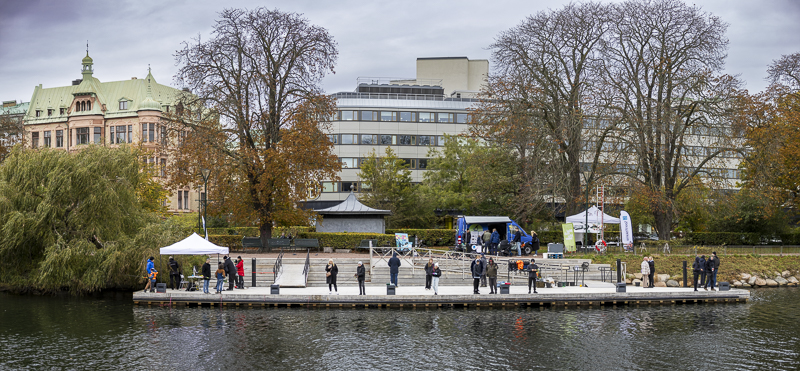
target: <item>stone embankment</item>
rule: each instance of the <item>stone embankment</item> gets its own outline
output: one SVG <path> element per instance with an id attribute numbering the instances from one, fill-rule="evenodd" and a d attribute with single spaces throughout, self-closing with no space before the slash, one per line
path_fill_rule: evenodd
<path id="1" fill-rule="evenodd" d="M 791 272 L 787 270 L 782 272 L 752 273 L 743 273 L 739 274 L 739 279 L 735 279 L 730 282 L 731 286 L 737 288 L 772 287 L 797 287 L 800 282 L 799 276 L 800 272 Z M 655 287 L 680 287 L 683 285 L 682 276 L 677 276 L 671 277 L 667 274 L 655 274 Z M 636 273 L 634 274 L 627 274 L 626 283 L 630 285 L 642 286 L 642 273 Z M 687 278 L 691 281 L 692 277 L 691 275 Z"/>

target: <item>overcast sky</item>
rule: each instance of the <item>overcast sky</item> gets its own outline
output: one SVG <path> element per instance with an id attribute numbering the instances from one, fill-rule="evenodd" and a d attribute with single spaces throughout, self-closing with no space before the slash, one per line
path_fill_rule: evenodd
<path id="1" fill-rule="evenodd" d="M 548 8 L 557 9 L 568 1 L 519 0 L 399 1 L 304 1 L 300 0 L 284 1 L 80 1 L 0 0 L 0 100 L 29 101 L 35 85 L 42 84 L 44 88 L 69 85 L 71 80 L 80 78 L 80 61 L 84 57 L 87 39 L 96 77 L 103 82 L 145 77 L 149 63 L 155 78 L 159 83 L 172 85 L 176 67 L 173 55 L 183 42 L 199 35 L 208 36 L 219 11 L 226 7 L 252 8 L 260 6 L 301 13 L 312 23 L 326 28 L 338 43 L 339 57 L 335 74 L 325 78 L 324 87 L 327 92 L 354 91 L 357 77 L 414 77 L 416 57 L 464 56 L 474 59 L 490 59 L 488 47 L 498 33 L 519 24 L 526 16 Z M 727 35 L 730 41 L 725 73 L 741 75 L 751 93 L 763 90 L 767 64 L 783 55 L 800 51 L 800 1 L 785 0 L 765 1 L 733 0 L 696 1 L 705 10 L 718 16 L 730 25 Z"/>

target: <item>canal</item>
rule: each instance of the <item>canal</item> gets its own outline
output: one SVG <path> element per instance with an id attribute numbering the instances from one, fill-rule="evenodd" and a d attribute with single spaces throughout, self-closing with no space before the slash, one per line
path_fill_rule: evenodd
<path id="1" fill-rule="evenodd" d="M 589 308 L 473 309 L 323 309 L 271 308 L 261 309 L 180 308 L 132 306 L 130 294 L 114 294 L 101 298 L 18 296 L 0 292 L 0 369 L 47 369 L 190 370 L 222 369 L 335 370 L 371 369 L 424 370 L 524 370 L 535 369 L 616 370 L 797 369 L 800 358 L 800 289 L 755 289 L 748 304 L 701 304 Z"/>

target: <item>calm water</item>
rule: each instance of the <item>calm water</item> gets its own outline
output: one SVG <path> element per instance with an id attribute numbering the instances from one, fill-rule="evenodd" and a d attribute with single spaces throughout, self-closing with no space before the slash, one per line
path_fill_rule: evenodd
<path id="1" fill-rule="evenodd" d="M 800 289 L 755 289 L 749 304 L 656 306 L 591 309 L 508 309 L 504 310 L 440 309 L 425 310 L 379 309 L 240 309 L 135 307 L 125 294 L 103 299 L 86 299 L 0 295 L 0 369 L 48 369 L 191 370 L 219 369 L 234 370 L 261 369 L 311 370 L 394 369 L 402 370 L 499 369 L 685 370 L 694 369 L 797 369 L 800 359 Z"/>

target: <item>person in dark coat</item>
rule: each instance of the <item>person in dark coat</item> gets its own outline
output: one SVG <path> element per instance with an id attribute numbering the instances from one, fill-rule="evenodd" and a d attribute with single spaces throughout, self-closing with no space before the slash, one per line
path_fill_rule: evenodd
<path id="1" fill-rule="evenodd" d="M 538 265 L 535 264 L 535 259 L 531 259 L 527 269 L 529 274 L 528 281 L 528 294 L 532 293 L 531 292 L 531 287 L 533 287 L 533 293 L 537 293 L 536 281 L 537 281 L 539 269 Z"/>
<path id="2" fill-rule="evenodd" d="M 535 231 L 531 231 L 531 238 L 532 236 L 531 245 L 531 250 L 534 256 L 534 257 L 538 255 L 538 251 L 540 248 L 540 241 L 538 237 L 538 235 Z"/>
<path id="3" fill-rule="evenodd" d="M 236 267 L 231 258 L 224 256 L 224 269 L 226 274 L 228 278 L 229 286 L 228 290 L 231 291 L 234 289 L 235 284 L 237 280 L 237 274 Z"/>
<path id="4" fill-rule="evenodd" d="M 210 259 L 206 259 L 206 260 L 201 269 L 201 273 L 203 277 L 204 281 L 203 291 L 205 294 L 209 294 L 209 284 L 211 277 L 211 272 Z"/>
<path id="5" fill-rule="evenodd" d="M 487 283 L 486 270 L 488 266 L 488 263 L 486 259 L 484 254 L 480 254 L 480 259 L 483 266 L 483 271 L 481 275 L 481 280 L 480 287 L 486 287 Z"/>
<path id="6" fill-rule="evenodd" d="M 714 260 L 714 269 L 712 275 L 713 273 L 713 280 L 716 285 L 717 282 L 717 275 L 719 268 L 720 264 L 720 260 L 716 252 L 712 252 L 712 253 Z M 713 291 L 713 287 L 712 285 L 712 289 Z"/>
<path id="7" fill-rule="evenodd" d="M 401 261 L 394 252 L 392 258 L 389 259 L 388 264 L 390 271 L 390 283 L 398 287 L 398 278 L 399 268 L 401 265 Z"/>
<path id="8" fill-rule="evenodd" d="M 516 228 L 516 231 L 513 236 L 512 241 L 514 247 L 517 251 L 517 256 L 521 256 L 521 232 L 519 228 Z"/>
<path id="9" fill-rule="evenodd" d="M 703 256 L 697 256 L 692 266 L 693 270 L 693 281 L 694 291 L 697 291 L 698 283 L 698 279 L 700 278 L 704 279 L 705 274 L 704 273 L 706 263 L 704 254 Z"/>
<path id="10" fill-rule="evenodd" d="M 359 289 L 359 295 L 365 295 L 365 268 L 362 262 L 360 260 L 358 263 L 355 276 L 357 278 Z"/>
<path id="11" fill-rule="evenodd" d="M 434 265 L 433 260 L 432 258 L 431 258 L 424 268 L 426 275 L 425 287 L 426 291 L 431 289 L 432 279 L 432 273 Z"/>
<path id="12" fill-rule="evenodd" d="M 180 288 L 181 278 L 180 267 L 179 263 L 170 256 L 169 259 L 168 264 L 170 276 L 170 289 L 176 290 Z"/>
<path id="13" fill-rule="evenodd" d="M 497 251 L 498 245 L 500 242 L 500 236 L 496 229 L 496 227 L 491 234 L 491 239 L 490 241 L 491 245 L 490 250 L 490 254 L 497 255 Z"/>
<path id="14" fill-rule="evenodd" d="M 480 279 L 484 269 L 483 265 L 480 259 L 480 256 L 476 256 L 475 260 L 471 264 L 471 273 L 473 278 L 474 294 L 480 294 L 479 289 Z"/>
<path id="15" fill-rule="evenodd" d="M 713 292 L 716 283 L 715 276 L 716 266 L 716 260 L 714 255 L 711 255 L 706 262 L 706 280 L 704 284 L 704 290 L 708 290 L 709 283 Z"/>
<path id="16" fill-rule="evenodd" d="M 486 277 L 488 278 L 490 290 L 490 294 L 497 294 L 497 280 L 498 266 L 490 256 L 486 269 Z"/>
<path id="17" fill-rule="evenodd" d="M 650 268 L 649 279 L 649 286 L 650 288 L 654 287 L 654 280 L 655 272 L 654 263 L 654 259 L 651 255 L 651 257 L 649 257 L 648 263 Z"/>
<path id="18" fill-rule="evenodd" d="M 338 296 L 338 289 L 336 280 L 338 273 L 338 265 L 337 267 L 331 258 L 329 261 L 325 269 L 326 273 L 326 282 L 329 286 L 329 294 L 333 293 L 332 289 L 334 290 Z"/>

